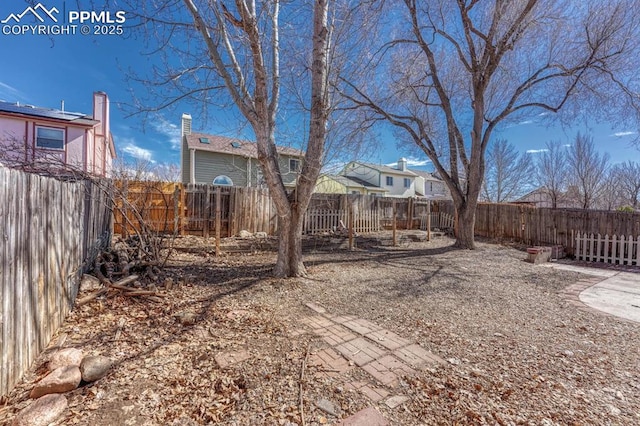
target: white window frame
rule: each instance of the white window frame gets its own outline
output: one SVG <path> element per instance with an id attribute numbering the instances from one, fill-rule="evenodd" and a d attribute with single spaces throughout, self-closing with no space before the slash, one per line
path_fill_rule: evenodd
<path id="1" fill-rule="evenodd" d="M 66 143 L 66 133 L 65 129 L 61 128 L 42 126 L 37 125 L 35 128 L 35 144 L 36 148 L 41 149 L 53 150 L 58 151 L 64 151 Z M 40 146 L 38 142 L 39 138 L 39 133 L 40 129 L 46 130 L 50 130 L 60 132 L 62 135 L 62 148 L 52 147 Z"/>
<path id="2" fill-rule="evenodd" d="M 411 186 L 411 182 L 410 178 L 404 178 L 403 185 L 404 183 L 404 188 L 410 188 Z"/>
<path id="3" fill-rule="evenodd" d="M 393 186 L 393 176 L 386 176 L 385 178 L 386 186 Z"/>
<path id="4" fill-rule="evenodd" d="M 295 173 L 299 173 L 301 169 L 301 161 L 298 159 L 294 158 L 290 158 L 289 161 L 289 171 Z M 293 163 L 293 164 L 297 164 L 297 166 L 293 167 L 292 167 L 292 161 Z"/>

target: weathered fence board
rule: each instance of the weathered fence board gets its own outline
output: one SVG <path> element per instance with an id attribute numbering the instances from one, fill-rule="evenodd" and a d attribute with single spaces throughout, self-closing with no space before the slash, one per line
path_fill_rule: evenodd
<path id="1" fill-rule="evenodd" d="M 567 253 L 573 255 L 575 250 L 577 232 L 587 233 L 597 235 L 640 235 L 640 213 L 634 213 L 611 211 L 596 211 L 592 210 L 539 208 L 515 204 L 499 204 L 479 203 L 476 215 L 475 234 L 483 237 L 514 239 L 529 245 L 563 245 Z"/>
<path id="2" fill-rule="evenodd" d="M 349 227 L 349 209 L 333 210 L 315 209 L 313 210 L 307 210 L 303 223 L 303 234 L 312 235 L 316 234 L 335 233 L 337 232 L 346 233 Z M 357 233 L 370 233 L 380 231 L 381 229 L 379 212 L 377 210 L 367 209 L 369 210 L 352 211 L 353 231 Z"/>
<path id="3" fill-rule="evenodd" d="M 475 233 L 479 236 L 501 239 L 513 239 L 529 245 L 563 245 L 568 254 L 573 255 L 576 242 L 575 236 L 577 231 L 605 235 L 640 235 L 640 213 L 565 209 L 534 208 L 528 205 L 479 203 L 476 213 Z M 431 228 L 451 229 L 455 227 L 456 217 L 452 201 L 432 201 L 352 194 L 313 194 L 308 210 L 329 212 L 353 210 L 356 223 L 359 212 L 376 212 L 381 229 L 390 229 L 395 225 L 397 229 L 426 229 L 425 215 L 430 212 Z M 154 206 L 147 207 L 147 211 L 155 211 L 152 229 L 158 232 L 173 232 L 177 223 L 179 232 L 200 235 L 210 235 L 215 229 L 215 189 L 206 185 L 190 185 L 158 183 L 160 189 L 154 189 L 155 195 L 142 198 Z M 277 233 L 278 223 L 275 206 L 266 189 L 225 187 L 221 189 L 221 237 L 238 235 L 242 229 L 253 233 L 261 231 L 273 236 Z M 313 229 L 305 229 L 305 233 L 324 232 L 316 229 L 328 229 L 339 225 L 330 217 L 322 219 L 331 223 L 321 225 L 319 216 L 305 221 Z M 121 232 L 122 217 L 115 214 L 115 232 Z M 346 227 L 348 216 L 346 212 L 342 219 Z M 129 196 L 136 198 L 135 191 L 129 190 Z M 139 184 L 133 183 L 129 188 L 138 188 Z"/>
<path id="4" fill-rule="evenodd" d="M 0 167 L 0 278 L 0 396 L 8 393 L 37 356 L 45 347 L 70 310 L 77 294 L 80 276 L 85 266 L 90 263 L 99 247 L 108 243 L 111 235 L 111 216 L 108 185 L 86 181 L 65 182 Z"/>

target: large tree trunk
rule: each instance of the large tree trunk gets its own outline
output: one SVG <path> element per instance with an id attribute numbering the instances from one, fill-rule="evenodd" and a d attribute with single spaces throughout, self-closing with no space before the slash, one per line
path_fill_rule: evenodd
<path id="1" fill-rule="evenodd" d="M 279 233 L 278 254 L 276 264 L 274 270 L 274 275 L 278 277 L 297 277 L 306 275 L 306 269 L 303 263 L 302 252 L 302 229 L 303 215 L 295 205 L 291 207 L 291 215 L 279 218 Z"/>
<path id="2" fill-rule="evenodd" d="M 475 249 L 475 240 L 474 236 L 475 224 L 475 216 L 476 206 L 474 202 L 473 207 L 466 203 L 459 205 L 455 205 L 458 219 L 457 226 L 457 232 L 455 246 L 462 249 Z"/>

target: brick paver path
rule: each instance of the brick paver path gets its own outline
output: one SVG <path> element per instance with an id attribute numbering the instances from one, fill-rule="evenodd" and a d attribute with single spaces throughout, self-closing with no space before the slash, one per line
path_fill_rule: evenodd
<path id="1" fill-rule="evenodd" d="M 418 345 L 370 321 L 349 315 L 330 315 L 325 308 L 315 303 L 308 303 L 305 305 L 315 313 L 302 319 L 301 323 L 311 329 L 313 333 L 321 337 L 330 347 L 311 355 L 310 364 L 318 367 L 318 374 L 330 377 L 336 377 L 348 371 L 354 364 L 370 375 L 371 382 L 348 382 L 345 387 L 360 391 L 374 402 L 379 402 L 396 390 L 401 376 L 414 375 L 421 367 L 445 364 L 441 358 Z M 370 407 L 344 420 L 339 424 L 353 426 L 372 421 L 376 424 L 387 424 L 377 411 Z M 408 399 L 402 395 L 393 395 L 387 399 L 387 407 L 394 408 Z M 372 420 L 371 415 L 377 419 Z"/>

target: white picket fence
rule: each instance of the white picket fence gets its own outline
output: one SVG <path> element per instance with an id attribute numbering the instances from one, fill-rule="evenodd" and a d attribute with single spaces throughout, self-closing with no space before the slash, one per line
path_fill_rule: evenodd
<path id="1" fill-rule="evenodd" d="M 347 231 L 349 225 L 348 210 L 333 210 L 319 209 L 317 210 L 308 210 L 305 215 L 303 226 L 303 234 L 343 233 Z M 353 213 L 353 228 L 355 233 L 368 233 L 380 231 L 382 228 L 380 224 L 380 213 L 376 210 L 364 210 Z"/>
<path id="2" fill-rule="evenodd" d="M 633 236 L 614 236 L 605 235 L 603 238 L 599 233 L 598 235 L 577 232 L 575 254 L 577 260 L 581 260 L 626 265 L 640 265 L 640 255 L 639 251 L 640 245 L 640 235 L 634 240 Z"/>

